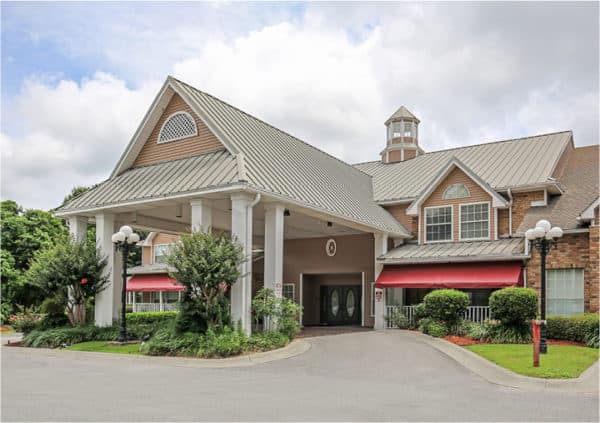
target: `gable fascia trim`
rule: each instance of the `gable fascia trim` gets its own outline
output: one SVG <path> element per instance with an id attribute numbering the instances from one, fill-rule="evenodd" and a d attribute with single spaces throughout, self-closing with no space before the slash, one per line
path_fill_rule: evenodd
<path id="1" fill-rule="evenodd" d="M 454 168 L 458 168 L 462 171 L 492 197 L 492 207 L 507 207 L 508 202 L 502 197 L 482 179 L 464 164 L 454 156 L 449 161 L 444 168 L 441 169 L 430 184 L 421 192 L 406 210 L 406 215 L 416 216 L 421 205 L 450 173 Z"/>
<path id="2" fill-rule="evenodd" d="M 582 221 L 594 220 L 594 209 L 599 206 L 600 202 L 600 197 L 598 197 L 585 209 L 584 209 L 578 217 L 577 220 Z"/>

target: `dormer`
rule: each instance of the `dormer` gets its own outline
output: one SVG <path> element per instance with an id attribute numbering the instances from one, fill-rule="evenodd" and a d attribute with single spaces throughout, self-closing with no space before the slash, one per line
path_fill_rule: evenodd
<path id="1" fill-rule="evenodd" d="M 405 107 L 401 106 L 385 123 L 386 127 L 386 148 L 381 152 L 382 162 L 387 163 L 393 163 L 407 160 L 416 157 L 421 152 L 418 145 L 418 127 L 420 120 Z"/>

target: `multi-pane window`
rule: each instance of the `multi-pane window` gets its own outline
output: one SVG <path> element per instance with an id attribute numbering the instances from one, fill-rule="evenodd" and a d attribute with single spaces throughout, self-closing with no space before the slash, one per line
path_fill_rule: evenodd
<path id="1" fill-rule="evenodd" d="M 489 203 L 480 203 L 476 204 L 460 205 L 461 239 L 484 239 L 489 238 Z"/>
<path id="2" fill-rule="evenodd" d="M 426 208 L 425 211 L 425 229 L 426 241 L 444 241 L 452 239 L 452 206 L 442 206 L 444 207 Z"/>
<path id="3" fill-rule="evenodd" d="M 170 245 L 168 244 L 158 244 L 154 246 L 154 263 L 165 263 L 166 261 L 166 256 L 167 256 Z"/>
<path id="4" fill-rule="evenodd" d="M 402 127 L 401 122 L 391 122 L 388 126 L 388 139 L 398 138 L 402 136 Z"/>
<path id="5" fill-rule="evenodd" d="M 448 187 L 445 191 L 443 195 L 443 199 L 452 199 L 465 198 L 470 197 L 470 193 L 467 187 L 464 184 L 459 183 L 453 184 Z"/>
<path id="6" fill-rule="evenodd" d="M 404 129 L 403 136 L 406 137 L 414 137 L 413 132 L 413 127 L 412 122 L 408 121 L 410 122 L 404 122 Z"/>
<path id="7" fill-rule="evenodd" d="M 575 315 L 584 313 L 584 274 L 583 269 L 555 269 L 547 271 L 547 290 L 546 294 L 547 304 L 547 315 Z"/>
<path id="8" fill-rule="evenodd" d="M 290 299 L 288 300 L 294 301 L 294 284 L 283 284 L 282 290 L 282 294 L 283 298 Z"/>

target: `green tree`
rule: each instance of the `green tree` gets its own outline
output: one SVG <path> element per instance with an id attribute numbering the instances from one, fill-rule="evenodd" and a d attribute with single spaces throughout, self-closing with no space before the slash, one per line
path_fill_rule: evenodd
<path id="1" fill-rule="evenodd" d="M 172 275 L 186 288 L 183 294 L 180 313 L 177 322 L 177 330 L 183 331 L 203 332 L 210 328 L 220 330 L 229 323 L 229 303 L 226 294 L 239 277 L 239 265 L 243 262 L 244 258 L 241 246 L 222 233 L 215 234 L 200 232 L 195 232 L 189 235 L 185 235 L 171 248 L 167 258 L 167 263 L 175 269 Z"/>
<path id="2" fill-rule="evenodd" d="M 107 264 L 107 258 L 103 256 L 100 250 L 86 242 L 78 242 L 71 237 L 62 242 L 38 252 L 30 268 L 25 275 L 26 282 L 40 287 L 50 296 L 54 296 L 63 303 L 70 321 L 74 325 L 85 323 L 86 305 L 87 300 L 103 290 L 110 281 L 105 274 L 105 268 Z"/>

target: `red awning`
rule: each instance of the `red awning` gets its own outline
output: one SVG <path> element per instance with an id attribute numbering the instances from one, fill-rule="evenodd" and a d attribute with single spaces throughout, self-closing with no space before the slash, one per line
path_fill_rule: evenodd
<path id="1" fill-rule="evenodd" d="M 135 291 L 137 292 L 142 291 L 146 292 L 153 291 L 182 291 L 185 289 L 183 285 L 178 284 L 176 280 L 170 277 L 166 274 L 139 274 L 131 277 L 127 283 L 127 291 Z"/>
<path id="2" fill-rule="evenodd" d="M 520 262 L 500 262 L 490 263 L 481 263 L 439 264 L 429 265 L 385 266 L 377 280 L 375 286 L 381 288 L 399 287 L 404 288 L 499 288 L 513 286 L 522 284 L 522 266 Z"/>

